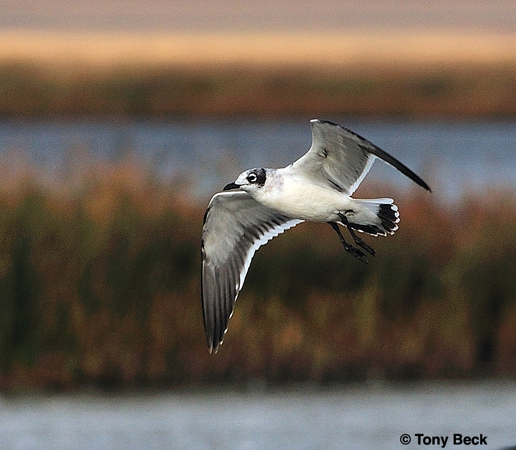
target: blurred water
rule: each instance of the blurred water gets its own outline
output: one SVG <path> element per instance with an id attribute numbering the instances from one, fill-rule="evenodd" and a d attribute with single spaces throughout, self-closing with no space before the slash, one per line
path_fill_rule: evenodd
<path id="1" fill-rule="evenodd" d="M 76 165 L 101 161 L 116 162 L 132 156 L 144 162 L 154 174 L 165 179 L 179 177 L 189 185 L 194 195 L 201 198 L 207 198 L 248 167 L 283 167 L 303 154 L 310 146 L 310 126 L 307 120 L 287 120 L 231 121 L 204 120 L 194 121 L 153 122 L 149 121 L 123 122 L 106 121 L 52 122 L 0 122 L 0 157 L 4 158 L 2 170 L 4 174 L 16 169 L 21 161 L 36 167 L 40 177 L 46 180 L 67 177 Z M 362 122 L 340 119 L 340 123 L 362 135 L 398 158 L 426 178 L 436 194 L 445 200 L 456 201 L 466 192 L 502 187 L 516 188 L 516 126 L 511 123 L 471 122 Z M 381 163 L 375 163 L 369 179 L 385 181 L 404 189 L 411 187 L 411 182 L 396 171 Z"/>
<path id="2" fill-rule="evenodd" d="M 312 388 L 271 392 L 263 391 L 243 393 L 220 391 L 181 393 L 134 394 L 121 396 L 73 395 L 0 398 L 0 445 L 1 449 L 24 450 L 99 450 L 124 449 L 131 450 L 178 449 L 193 450 L 264 449 L 299 450 L 306 449 L 371 450 L 443 448 L 437 445 L 418 445 L 416 434 L 450 437 L 445 448 L 455 449 L 471 447 L 453 444 L 453 435 L 487 436 L 484 448 L 499 449 L 516 446 L 516 383 L 483 382 L 464 384 L 423 384 L 392 386 L 357 386 L 338 389 L 317 390 Z M 400 444 L 400 435 L 407 433 L 413 441 L 408 447 Z"/>

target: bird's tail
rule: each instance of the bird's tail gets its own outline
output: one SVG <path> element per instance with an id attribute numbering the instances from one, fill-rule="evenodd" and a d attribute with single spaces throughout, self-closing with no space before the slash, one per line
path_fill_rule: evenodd
<path id="1" fill-rule="evenodd" d="M 347 216 L 349 222 L 352 227 L 358 231 L 365 232 L 374 236 L 392 234 L 398 229 L 397 223 L 400 221 L 398 207 L 394 204 L 392 199 L 385 198 L 380 199 L 354 200 L 357 205 L 357 213 L 353 216 Z"/>

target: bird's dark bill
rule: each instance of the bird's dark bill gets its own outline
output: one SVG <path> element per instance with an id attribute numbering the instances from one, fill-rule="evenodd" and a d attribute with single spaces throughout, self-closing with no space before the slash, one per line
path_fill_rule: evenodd
<path id="1" fill-rule="evenodd" d="M 238 189 L 240 186 L 233 182 L 228 184 L 222 189 L 225 191 L 234 189 Z"/>

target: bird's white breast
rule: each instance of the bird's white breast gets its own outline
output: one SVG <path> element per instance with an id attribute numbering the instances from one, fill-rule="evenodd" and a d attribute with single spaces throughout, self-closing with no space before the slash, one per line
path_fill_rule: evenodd
<path id="1" fill-rule="evenodd" d="M 265 186 L 254 193 L 255 199 L 264 205 L 294 218 L 310 221 L 323 222 L 339 220 L 336 213 L 350 208 L 352 199 L 336 190 L 307 182 L 301 178 L 294 177 L 289 174 L 282 173 L 281 169 L 276 172 L 274 177 L 267 182 Z"/>

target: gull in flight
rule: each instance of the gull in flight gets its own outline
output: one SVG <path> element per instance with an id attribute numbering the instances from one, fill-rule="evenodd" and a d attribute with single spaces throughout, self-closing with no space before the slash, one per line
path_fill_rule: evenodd
<path id="1" fill-rule="evenodd" d="M 366 199 L 355 199 L 351 196 L 367 174 L 377 157 L 401 172 L 426 190 L 431 191 L 430 187 L 415 173 L 395 158 L 360 136 L 349 130 L 332 122 L 315 119 L 311 121 L 312 135 L 312 144 L 308 152 L 290 165 L 279 169 L 255 168 L 241 173 L 235 181 L 225 186 L 223 191 L 213 196 L 205 213 L 202 234 L 202 301 L 205 332 L 210 353 L 217 351 L 222 342 L 238 295 L 255 252 L 259 247 L 286 230 L 304 221 L 328 223 L 336 232 L 345 250 L 361 261 L 368 263 L 366 253 L 374 255 L 375 251 L 356 234 L 355 230 L 376 236 L 392 234 L 398 229 L 399 215 L 397 207 L 390 198 Z M 355 245 L 347 242 L 339 229 L 339 225 L 347 228 Z"/>

